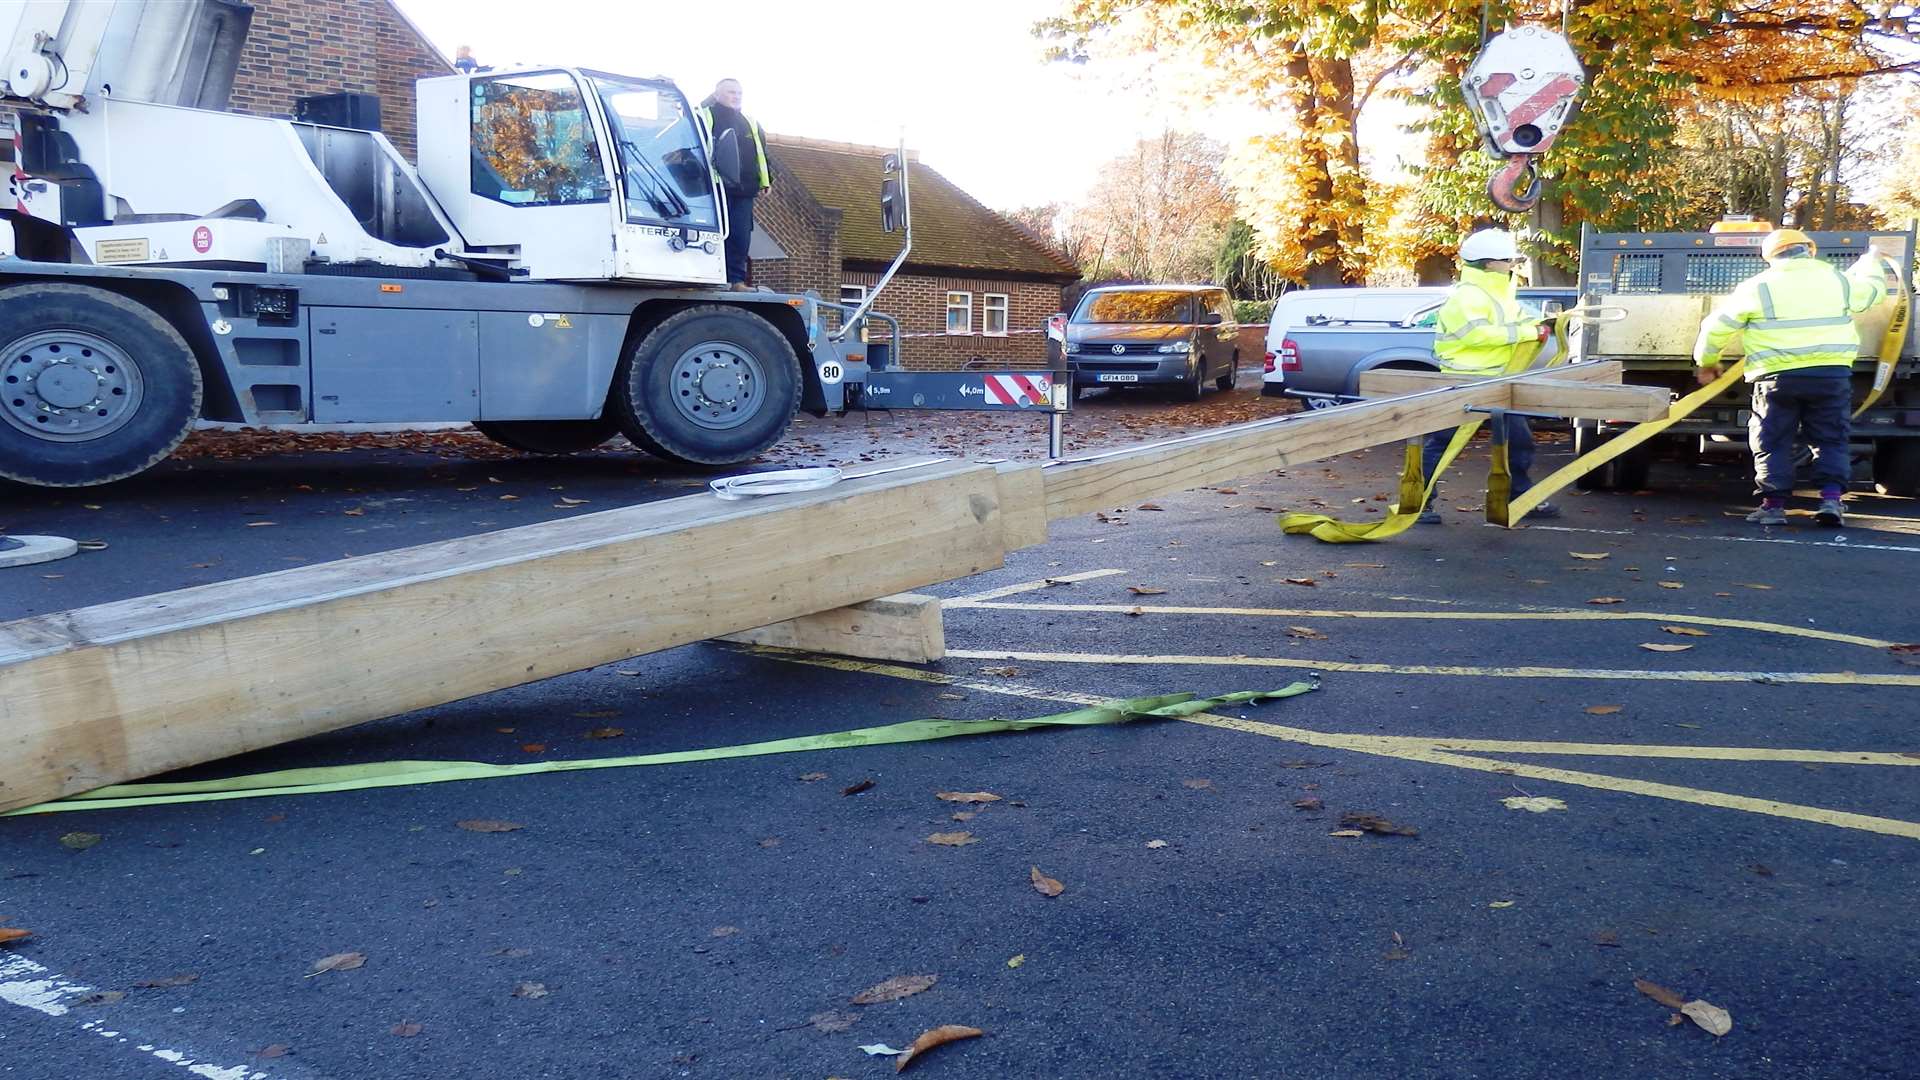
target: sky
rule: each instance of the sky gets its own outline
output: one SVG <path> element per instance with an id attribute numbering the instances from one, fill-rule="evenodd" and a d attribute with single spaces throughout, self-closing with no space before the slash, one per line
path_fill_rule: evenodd
<path id="1" fill-rule="evenodd" d="M 448 55 L 465 43 L 482 64 L 552 63 L 641 76 L 668 75 L 696 102 L 723 76 L 742 80 L 747 111 L 774 133 L 876 145 L 895 146 L 903 136 L 924 161 L 989 206 L 1003 209 L 1078 198 L 1093 183 L 1100 163 L 1127 152 L 1137 140 L 1171 127 L 1228 139 L 1249 134 L 1262 121 L 1246 115 L 1182 116 L 1116 84 L 1098 63 L 1084 67 L 1043 62 L 1044 44 L 1031 34 L 1032 23 L 1056 10 L 1050 0 L 837 0 L 833 4 L 766 0 L 690 5 L 638 0 L 396 0 L 403 11 Z"/>

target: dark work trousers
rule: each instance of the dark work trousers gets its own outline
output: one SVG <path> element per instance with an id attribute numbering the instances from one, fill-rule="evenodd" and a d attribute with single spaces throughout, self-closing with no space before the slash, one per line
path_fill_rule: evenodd
<path id="1" fill-rule="evenodd" d="M 1511 494 L 1517 495 L 1532 487 L 1530 471 L 1535 455 L 1535 444 L 1527 417 L 1510 414 L 1506 416 Z M 1422 457 L 1423 473 L 1430 480 L 1438 463 L 1454 434 L 1454 428 L 1428 434 L 1425 438 Z"/>
<path id="2" fill-rule="evenodd" d="M 1760 379 L 1752 383 L 1752 414 L 1749 430 L 1758 495 L 1784 498 L 1791 494 L 1795 484 L 1795 440 L 1806 443 L 1813 456 L 1813 481 L 1822 486 L 1845 486 L 1850 478 L 1849 442 L 1851 422 L 1852 384 L 1850 368 L 1809 368 Z"/>
<path id="3" fill-rule="evenodd" d="M 743 284 L 749 282 L 749 249 L 754 226 L 754 205 L 756 194 L 736 192 L 729 189 L 726 193 L 729 217 L 729 232 L 725 241 L 726 276 L 729 284 Z"/>

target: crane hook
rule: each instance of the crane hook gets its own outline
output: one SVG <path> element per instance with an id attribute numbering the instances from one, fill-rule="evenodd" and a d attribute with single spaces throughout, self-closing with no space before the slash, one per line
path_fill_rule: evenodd
<path id="1" fill-rule="evenodd" d="M 1487 189 L 1489 197 L 1496 206 L 1508 212 L 1521 213 L 1532 210 L 1539 203 L 1542 193 L 1542 186 L 1533 155 L 1516 153 L 1509 156 L 1507 164 L 1489 180 Z"/>

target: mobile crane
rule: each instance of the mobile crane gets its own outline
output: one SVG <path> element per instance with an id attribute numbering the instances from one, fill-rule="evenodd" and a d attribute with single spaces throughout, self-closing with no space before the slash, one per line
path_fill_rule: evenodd
<path id="1" fill-rule="evenodd" d="M 930 373 L 898 369 L 899 322 L 871 307 L 911 249 L 910 175 L 904 152 L 875 162 L 884 221 L 904 242 L 885 278 L 857 307 L 800 295 L 726 290 L 722 246 L 729 224 L 719 182 L 740 170 L 741 150 L 728 135 L 715 140 L 673 82 L 566 67 L 531 67 L 424 78 L 417 83 L 418 168 L 368 122 L 321 123 L 224 112 L 252 14 L 242 0 L 29 0 L 0 13 L 0 124 L 12 125 L 12 159 L 0 238 L 0 477 L 41 486 L 89 486 L 133 475 L 164 459 L 201 419 L 274 424 L 470 421 L 493 440 L 531 452 L 579 452 L 618 435 L 673 461 L 723 466 L 748 461 L 780 440 L 798 408 L 820 415 L 863 407 L 1065 410 L 1051 371 Z M 980 389 L 994 380 L 1024 388 L 1012 401 Z"/>

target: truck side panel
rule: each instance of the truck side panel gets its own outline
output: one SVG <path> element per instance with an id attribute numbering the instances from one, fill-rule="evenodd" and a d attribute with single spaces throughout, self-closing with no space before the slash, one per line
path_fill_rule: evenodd
<path id="1" fill-rule="evenodd" d="M 316 307 L 307 310 L 312 331 L 313 420 L 324 423 L 352 423 L 473 420 L 479 410 L 479 317 L 472 311 Z"/>
<path id="2" fill-rule="evenodd" d="M 606 400 L 608 388 L 625 340 L 630 319 L 623 315 L 496 312 L 479 313 L 479 420 L 557 420 L 599 417 Z"/>

